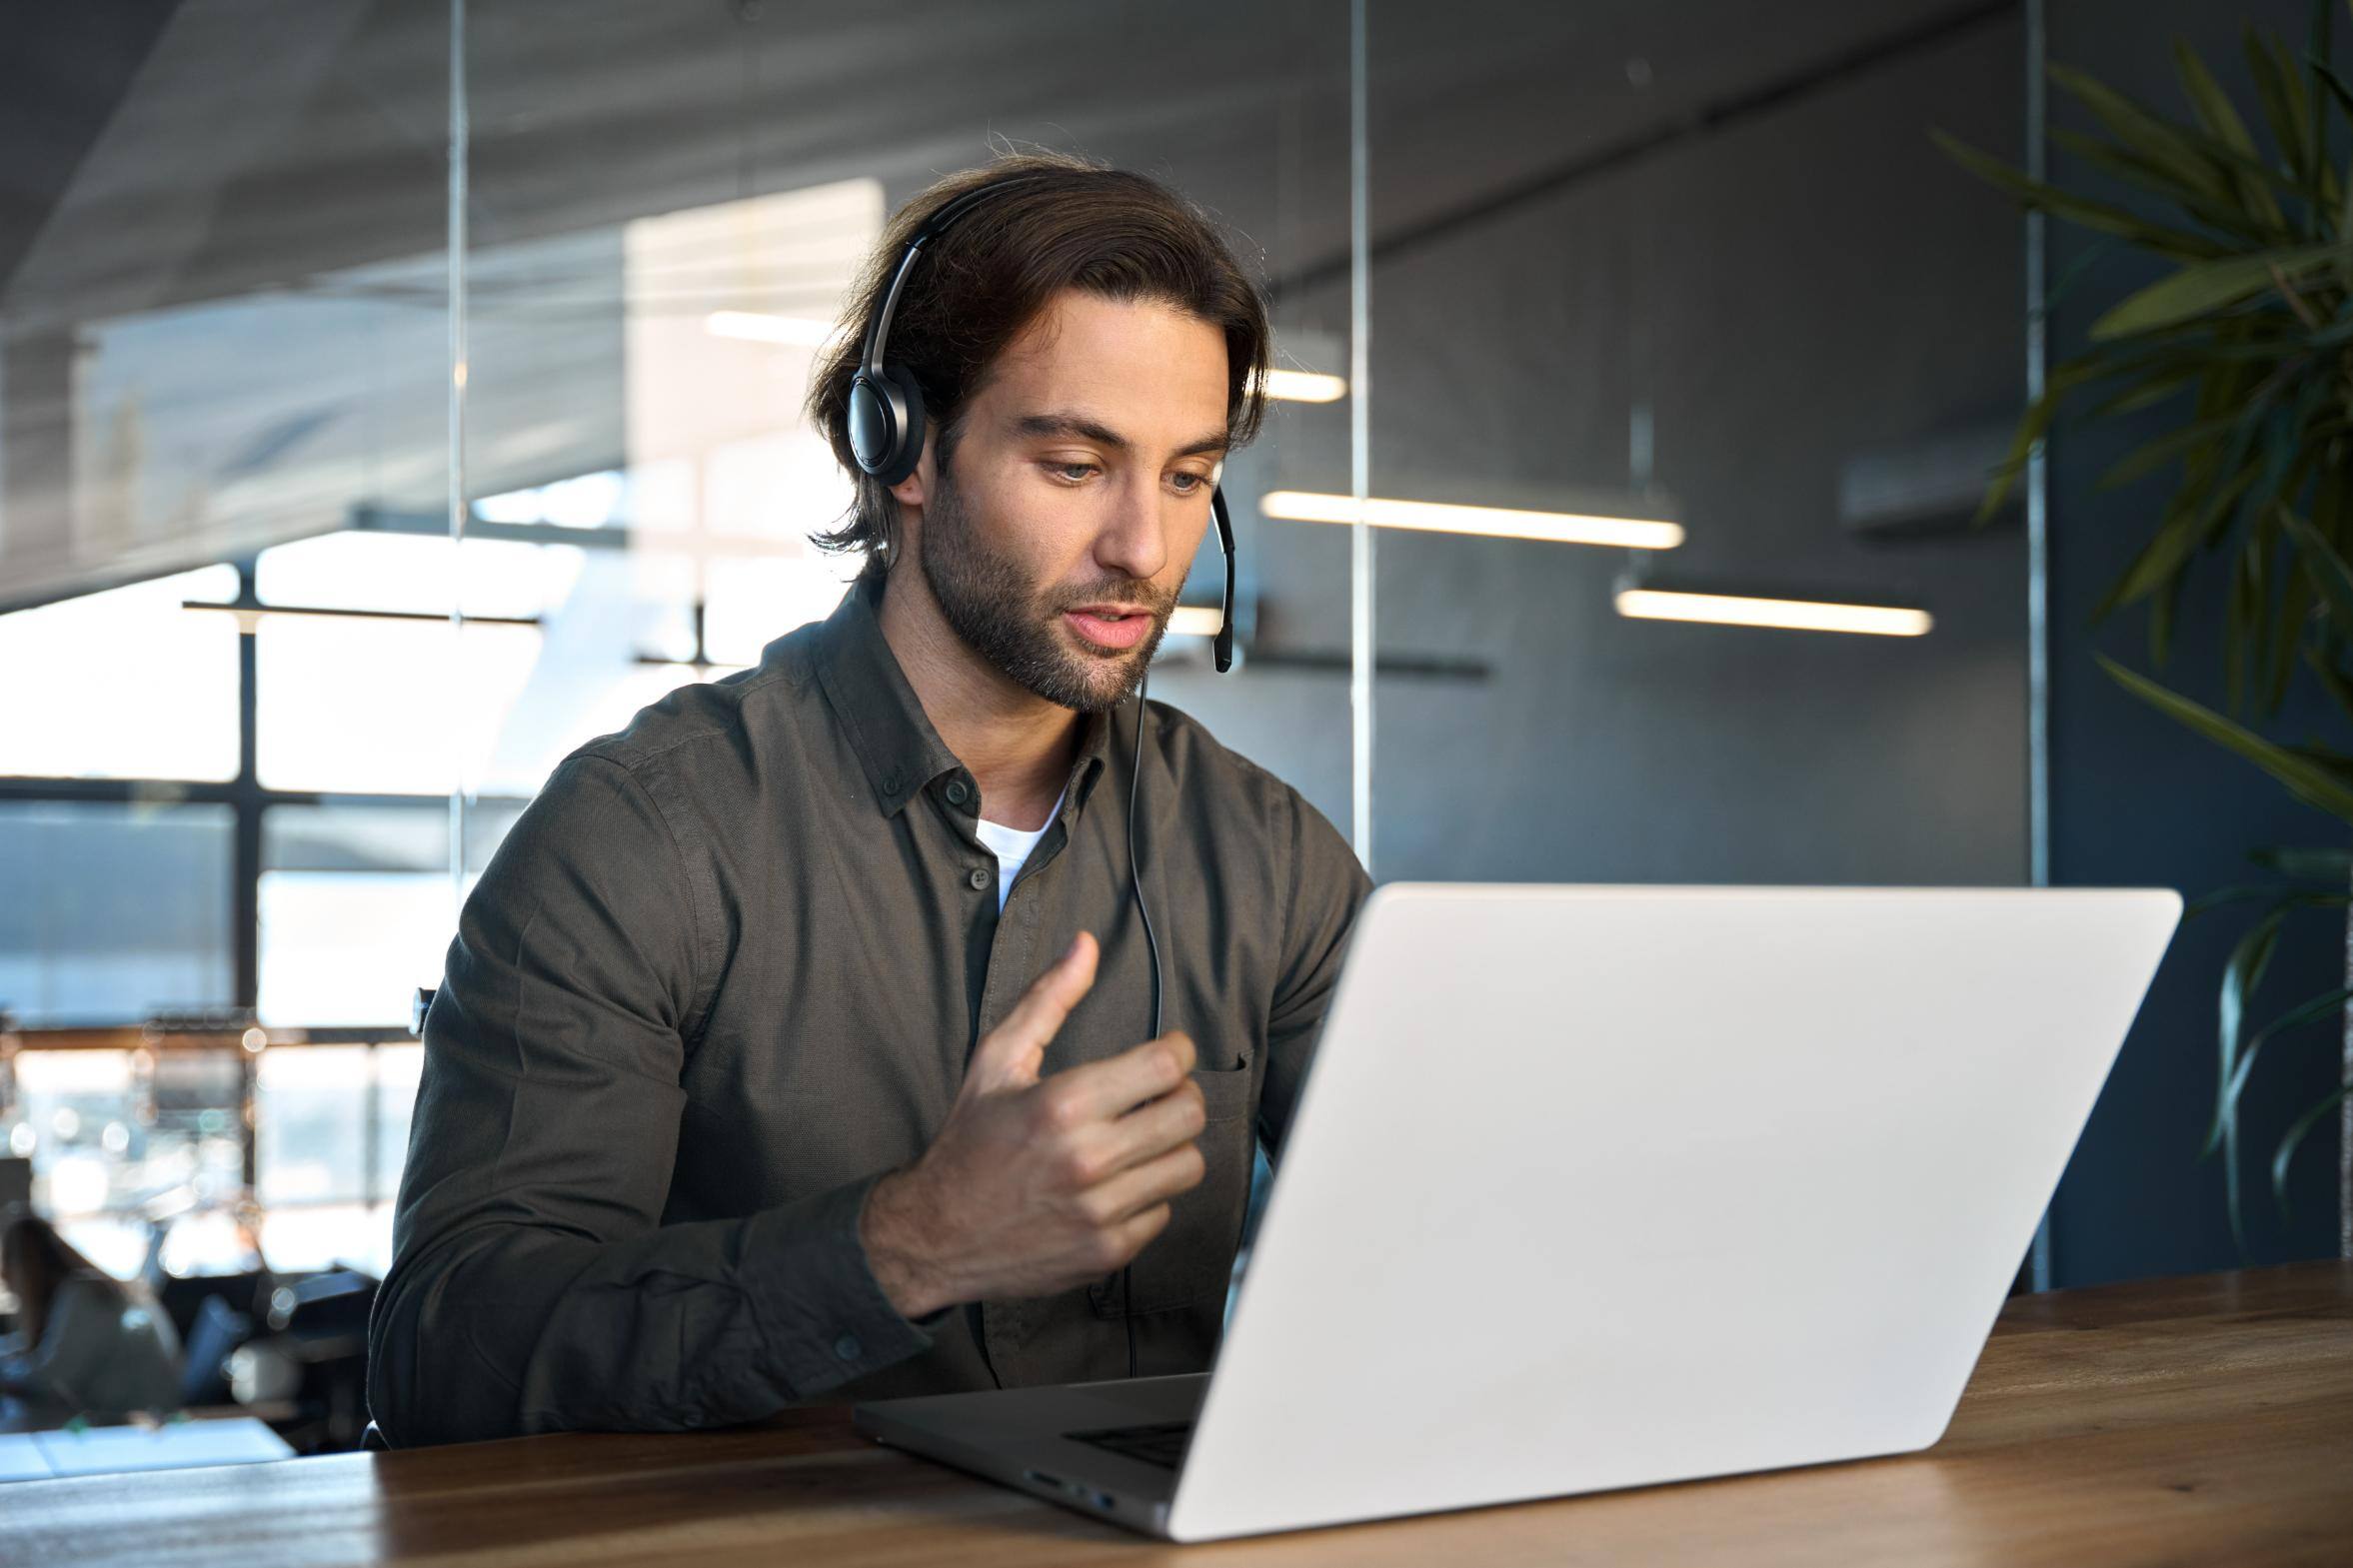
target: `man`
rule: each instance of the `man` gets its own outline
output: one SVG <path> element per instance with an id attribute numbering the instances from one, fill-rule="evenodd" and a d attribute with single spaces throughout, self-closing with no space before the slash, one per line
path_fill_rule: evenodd
<path id="1" fill-rule="evenodd" d="M 427 1058 L 396 1215 L 396 1257 L 371 1321 L 371 1411 L 390 1442 L 410 1445 L 567 1428 L 670 1429 L 756 1420 L 794 1402 L 1118 1377 L 1194 1370 L 1213 1353 L 1257 1135 L 1278 1153 L 1367 877 L 1329 823 L 1288 787 L 1157 703 L 1146 727 L 1133 845 L 1128 817 L 1143 678 L 1203 534 L 1222 457 L 1255 433 L 1269 335 L 1261 300 L 1203 218 L 1154 181 L 1057 157 L 1022 157 L 940 183 L 897 216 L 859 291 L 853 330 L 817 372 L 810 412 L 851 467 L 844 415 L 860 342 L 910 236 L 943 204 L 976 185 L 1026 177 L 980 201 L 923 252 L 896 307 L 888 359 L 920 384 L 930 416 L 921 461 L 896 485 L 865 474 L 849 525 L 820 543 L 868 552 L 866 572 L 829 619 L 776 640 L 755 671 L 679 691 L 565 761 L 501 847 L 466 905 L 425 1030 Z M 1130 892 L 1133 848 L 1162 952 L 1169 1032 L 1150 1040 L 1152 956 Z"/>

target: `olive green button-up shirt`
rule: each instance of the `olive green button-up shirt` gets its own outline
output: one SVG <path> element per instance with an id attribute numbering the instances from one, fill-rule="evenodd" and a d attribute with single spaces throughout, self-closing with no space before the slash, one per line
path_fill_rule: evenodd
<path id="1" fill-rule="evenodd" d="M 1135 845 L 1166 971 L 1165 1023 L 1196 1041 L 1206 1173 L 1131 1269 L 1047 1298 L 964 1303 L 909 1321 L 876 1284 L 857 1230 L 862 1203 L 876 1177 L 919 1156 L 943 1125 L 976 1045 L 1083 927 L 1101 942 L 1098 978 L 1045 1053 L 1047 1074 L 1124 1050 L 1151 1035 L 1151 956 L 1131 898 L 1128 799 L 1139 705 L 1088 717 L 1061 807 L 999 908 L 995 858 L 975 833 L 989 802 L 930 723 L 881 632 L 875 585 L 858 585 L 830 618 L 776 640 L 753 671 L 678 691 L 565 760 L 501 845 L 465 905 L 424 1030 L 426 1058 L 396 1210 L 394 1259 L 369 1325 L 371 1414 L 395 1445 L 579 1428 L 671 1429 L 756 1420 L 792 1403 L 1124 1376 L 1131 1318 L 1144 1375 L 1204 1369 L 1215 1347 L 1257 1137 L 1277 1156 L 1368 878 L 1332 825 L 1292 789 L 1166 705 L 1150 705 Z"/>

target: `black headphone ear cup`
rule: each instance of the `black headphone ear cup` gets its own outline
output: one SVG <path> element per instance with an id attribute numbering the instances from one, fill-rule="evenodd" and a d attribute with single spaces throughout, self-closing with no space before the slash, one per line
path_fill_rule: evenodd
<path id="1" fill-rule="evenodd" d="M 900 413 L 898 444 L 890 455 L 891 460 L 886 468 L 876 469 L 876 475 L 887 485 L 895 485 L 913 473 L 920 463 L 926 432 L 926 409 L 920 386 L 913 378 L 889 377 L 889 384 L 899 397 Z"/>
<path id="2" fill-rule="evenodd" d="M 862 369 L 855 376 L 849 393 L 846 424 L 853 455 L 860 469 L 869 474 L 880 474 L 897 458 L 904 418 L 897 390 L 887 373 L 872 374 Z"/>

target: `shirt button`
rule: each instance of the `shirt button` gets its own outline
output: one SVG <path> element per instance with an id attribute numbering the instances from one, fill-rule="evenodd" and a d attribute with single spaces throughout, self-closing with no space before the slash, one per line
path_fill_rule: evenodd
<path id="1" fill-rule="evenodd" d="M 838 1358 L 844 1361 L 854 1361 L 860 1357 L 862 1347 L 857 1337 L 845 1334 L 835 1342 L 834 1351 Z"/>
<path id="2" fill-rule="evenodd" d="M 966 800 L 969 792 L 962 780 L 950 782 L 945 791 L 948 799 L 952 804 L 962 805 Z"/>
<path id="3" fill-rule="evenodd" d="M 883 782 L 884 788 L 887 793 L 895 795 L 900 792 L 904 782 L 902 774 L 895 769 L 887 774 Z"/>
<path id="4" fill-rule="evenodd" d="M 990 884 L 990 875 L 986 867 L 976 866 L 970 870 L 967 878 L 970 886 L 976 890 L 985 890 Z"/>

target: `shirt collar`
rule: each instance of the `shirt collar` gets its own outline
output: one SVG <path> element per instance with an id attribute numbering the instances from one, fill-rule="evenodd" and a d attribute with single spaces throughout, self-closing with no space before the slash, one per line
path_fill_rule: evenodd
<path id="1" fill-rule="evenodd" d="M 938 735 L 884 635 L 879 620 L 882 580 L 860 578 L 820 629 L 815 666 L 826 695 L 850 735 L 878 808 L 887 816 L 896 815 L 915 795 L 946 775 L 970 776 Z M 1109 711 L 1084 715 L 1079 749 L 1064 789 L 1062 815 L 1075 815 L 1108 764 L 1114 727 Z"/>

